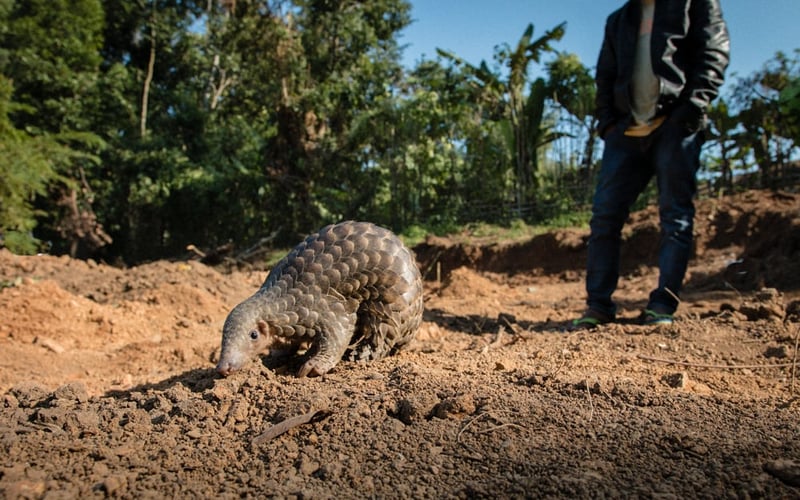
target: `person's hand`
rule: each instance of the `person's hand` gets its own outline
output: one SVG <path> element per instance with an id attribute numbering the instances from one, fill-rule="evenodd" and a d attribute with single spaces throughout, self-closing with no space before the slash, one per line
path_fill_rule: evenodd
<path id="1" fill-rule="evenodd" d="M 705 128 L 705 113 L 700 109 L 690 103 L 683 103 L 674 109 L 669 118 L 674 123 L 690 133 L 694 133 Z"/>

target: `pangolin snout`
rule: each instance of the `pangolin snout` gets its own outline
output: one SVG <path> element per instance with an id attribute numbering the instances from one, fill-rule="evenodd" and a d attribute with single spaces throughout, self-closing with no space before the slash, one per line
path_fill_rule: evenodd
<path id="1" fill-rule="evenodd" d="M 241 364 L 229 359 L 221 358 L 216 367 L 216 371 L 222 376 L 226 377 L 235 372 L 241 370 Z"/>

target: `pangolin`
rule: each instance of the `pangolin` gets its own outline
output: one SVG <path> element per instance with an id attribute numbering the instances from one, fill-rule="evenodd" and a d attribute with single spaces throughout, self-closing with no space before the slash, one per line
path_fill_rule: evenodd
<path id="1" fill-rule="evenodd" d="M 351 360 L 368 360 L 381 358 L 408 344 L 414 337 L 422 321 L 423 305 L 422 280 L 413 255 L 397 236 L 388 230 L 368 222 L 346 221 L 324 227 L 293 248 L 269 273 L 264 283 L 256 293 L 232 309 L 223 326 L 220 358 L 215 370 L 225 376 L 240 369 L 246 361 L 268 348 L 287 345 L 295 349 L 308 344 L 307 359 L 298 372 L 298 376 L 321 375 L 329 371 L 345 356 Z"/>

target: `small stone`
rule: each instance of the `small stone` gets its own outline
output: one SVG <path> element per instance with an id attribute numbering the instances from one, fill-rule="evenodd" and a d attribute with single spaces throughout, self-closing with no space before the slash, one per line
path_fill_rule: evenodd
<path id="1" fill-rule="evenodd" d="M 41 498 L 45 492 L 45 483 L 40 481 L 21 480 L 8 485 L 5 489 L 5 498 L 13 498 L 28 499 Z"/>
<path id="2" fill-rule="evenodd" d="M 34 344 L 39 345 L 50 351 L 55 353 L 60 354 L 64 353 L 66 349 L 62 345 L 55 341 L 49 338 L 45 337 L 38 337 L 34 340 Z"/>
<path id="3" fill-rule="evenodd" d="M 495 361 L 495 371 L 509 371 L 513 370 L 516 366 L 513 360 L 506 358 Z"/>
<path id="4" fill-rule="evenodd" d="M 85 434 L 90 434 L 94 435 L 99 433 L 100 419 L 96 413 L 89 411 L 79 411 L 74 414 L 76 422 L 79 428 L 79 430 Z"/>
<path id="5" fill-rule="evenodd" d="M 789 303 L 786 307 L 785 313 L 787 318 L 796 321 L 800 320 L 800 300 L 794 300 Z"/>
<path id="6" fill-rule="evenodd" d="M 395 419 L 389 419 L 388 424 L 392 432 L 396 434 L 399 434 L 405 431 L 406 425 L 402 421 Z"/>
<path id="7" fill-rule="evenodd" d="M 770 358 L 774 358 L 783 359 L 788 358 L 789 354 L 786 346 L 782 345 L 780 346 L 772 346 L 767 348 L 764 354 L 765 357 Z"/>
<path id="8" fill-rule="evenodd" d="M 433 395 L 420 394 L 398 401 L 396 407 L 394 416 L 404 424 L 409 425 L 419 420 L 427 417 L 433 407 L 438 403 L 438 399 Z"/>
<path id="9" fill-rule="evenodd" d="M 763 288 L 756 293 L 756 299 L 762 302 L 770 302 L 777 301 L 781 300 L 781 293 L 777 289 L 773 288 Z"/>
<path id="10" fill-rule="evenodd" d="M 778 459 L 767 463 L 764 466 L 764 470 L 788 485 L 796 487 L 800 487 L 800 464 L 792 460 L 786 459 Z"/>
<path id="11" fill-rule="evenodd" d="M 309 476 L 315 472 L 320 469 L 319 463 L 306 457 L 302 457 L 298 462 L 297 467 L 299 472 L 304 475 Z"/>
<path id="12" fill-rule="evenodd" d="M 667 385 L 673 388 L 680 389 L 684 389 L 687 387 L 689 380 L 688 374 L 685 372 L 681 372 L 677 373 L 669 374 L 663 376 L 661 380 Z"/>
<path id="13" fill-rule="evenodd" d="M 123 476 L 110 476 L 103 481 L 101 485 L 107 496 L 118 496 L 122 494 L 127 485 L 127 479 Z"/>
<path id="14" fill-rule="evenodd" d="M 86 386 L 81 382 L 71 382 L 56 389 L 53 394 L 54 398 L 60 403 L 72 404 L 77 403 L 84 403 L 88 401 L 89 397 Z"/>

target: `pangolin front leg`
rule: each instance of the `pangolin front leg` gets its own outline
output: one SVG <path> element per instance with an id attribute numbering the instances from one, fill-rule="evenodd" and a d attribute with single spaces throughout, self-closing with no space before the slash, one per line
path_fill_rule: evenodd
<path id="1" fill-rule="evenodd" d="M 348 347 L 355 328 L 357 317 L 356 313 L 343 313 L 332 321 L 326 322 L 319 331 L 309 351 L 310 357 L 302 366 L 298 372 L 298 377 L 313 376 L 320 376 L 331 370 L 341 359 Z"/>

